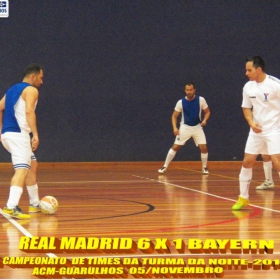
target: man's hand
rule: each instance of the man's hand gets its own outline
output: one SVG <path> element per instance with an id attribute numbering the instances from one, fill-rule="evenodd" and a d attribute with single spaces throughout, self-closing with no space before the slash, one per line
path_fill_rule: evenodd
<path id="1" fill-rule="evenodd" d="M 262 128 L 260 124 L 256 123 L 253 122 L 252 124 L 251 122 L 251 126 L 252 130 L 256 133 L 261 133 L 262 132 Z"/>
<path id="2" fill-rule="evenodd" d="M 207 122 L 208 121 L 203 120 L 201 123 L 202 128 L 203 127 L 206 126 Z"/>
<path id="3" fill-rule="evenodd" d="M 178 129 L 174 129 L 173 132 L 175 136 L 179 135 L 179 130 Z"/>
<path id="4" fill-rule="evenodd" d="M 38 136 L 33 136 L 31 142 L 32 151 L 35 151 L 38 147 L 39 143 L 39 139 Z"/>

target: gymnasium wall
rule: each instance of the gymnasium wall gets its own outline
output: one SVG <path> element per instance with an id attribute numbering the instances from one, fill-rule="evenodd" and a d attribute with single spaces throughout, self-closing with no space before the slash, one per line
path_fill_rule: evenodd
<path id="1" fill-rule="evenodd" d="M 209 160 L 241 160 L 249 129 L 243 117 L 241 108 L 242 88 L 247 80 L 245 73 L 245 60 L 247 56 L 261 55 L 267 63 L 267 73 L 280 77 L 280 55 L 279 18 L 280 2 L 263 0 L 253 1 L 236 0 L 232 1 L 214 0 L 63 0 L 39 1 L 35 0 L 10 1 L 10 18 L 0 18 L 1 46 L 0 81 L 2 96 L 10 85 L 22 80 L 22 74 L 26 65 L 35 62 L 44 66 L 44 84 L 41 88 L 37 111 L 40 145 L 36 155 L 40 162 L 81 161 L 163 161 L 174 140 L 171 124 L 171 115 L 178 100 L 184 97 L 184 85 L 191 80 L 197 85 L 197 94 L 206 98 L 211 111 L 211 117 L 205 130 L 209 149 Z M 176 155 L 176 160 L 200 160 L 200 155 L 192 140 Z M 0 162 L 10 162 L 10 155 L 0 146 Z"/>

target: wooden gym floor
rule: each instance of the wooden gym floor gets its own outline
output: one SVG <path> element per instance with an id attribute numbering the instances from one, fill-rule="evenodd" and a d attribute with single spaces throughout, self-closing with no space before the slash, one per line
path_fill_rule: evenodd
<path id="1" fill-rule="evenodd" d="M 162 166 L 162 162 L 113 162 L 109 163 L 40 163 L 38 173 L 39 196 L 52 195 L 59 201 L 59 209 L 55 215 L 33 214 L 31 220 L 17 220 L 6 218 L 1 214 L 0 241 L 1 250 L 0 257 L 28 257 L 33 256 L 44 257 L 53 255 L 46 253 L 26 253 L 18 249 L 20 236 L 53 236 L 59 239 L 63 237 L 130 238 L 136 242 L 142 238 L 148 238 L 154 241 L 158 238 L 166 238 L 170 241 L 182 239 L 187 243 L 189 239 L 207 240 L 212 239 L 269 240 L 274 240 L 275 244 L 273 254 L 232 254 L 229 250 L 226 254 L 212 253 L 193 254 L 187 250 L 181 254 L 172 248 L 170 255 L 158 252 L 146 254 L 139 250 L 130 256 L 140 257 L 172 257 L 204 259 L 214 258 L 225 259 L 247 259 L 251 261 L 258 259 L 278 260 L 280 251 L 280 184 L 277 172 L 273 171 L 275 186 L 274 190 L 258 191 L 254 188 L 264 180 L 264 176 L 261 162 L 257 162 L 253 169 L 253 179 L 250 189 L 250 207 L 242 211 L 231 211 L 231 207 L 239 196 L 238 176 L 242 162 L 209 162 L 210 175 L 201 175 L 201 162 L 172 162 L 165 176 L 158 174 L 157 170 Z M 248 268 L 244 270 L 225 270 L 223 279 L 280 279 L 279 270 L 269 266 L 270 270 Z M 1 207 L 4 207 L 8 197 L 9 182 L 13 173 L 11 164 L 0 164 L 0 187 Z M 5 265 L 0 271 L 0 279 L 39 279 L 32 275 L 32 268 L 14 269 Z M 83 256 L 90 257 L 101 256 L 97 253 L 58 253 L 54 256 L 70 258 Z M 28 207 L 28 196 L 25 188 L 19 205 L 25 213 Z M 101 257 L 121 257 L 130 255 L 109 253 Z M 135 278 L 129 274 L 127 278 Z"/>

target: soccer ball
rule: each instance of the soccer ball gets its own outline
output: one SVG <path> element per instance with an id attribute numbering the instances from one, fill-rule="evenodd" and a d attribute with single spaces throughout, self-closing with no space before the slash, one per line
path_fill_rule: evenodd
<path id="1" fill-rule="evenodd" d="M 51 196 L 46 196 L 41 199 L 40 204 L 41 212 L 45 214 L 53 214 L 57 211 L 58 207 L 58 202 L 55 197 Z"/>

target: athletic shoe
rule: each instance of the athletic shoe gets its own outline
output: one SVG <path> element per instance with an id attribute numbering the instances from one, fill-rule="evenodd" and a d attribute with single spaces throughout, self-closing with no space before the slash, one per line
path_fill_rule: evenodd
<path id="1" fill-rule="evenodd" d="M 3 210 L 4 214 L 5 214 L 13 218 L 22 219 L 29 219 L 31 218 L 29 214 L 24 214 L 21 209 L 17 206 L 13 209 L 10 209 L 6 207 Z"/>
<path id="2" fill-rule="evenodd" d="M 209 172 L 207 168 L 208 167 L 203 167 L 202 172 L 202 174 L 207 175 L 209 174 Z"/>
<path id="3" fill-rule="evenodd" d="M 265 180 L 262 184 L 256 187 L 257 190 L 265 190 L 274 188 L 274 182 L 268 181 L 270 180 Z"/>
<path id="4" fill-rule="evenodd" d="M 239 197 L 239 198 L 237 202 L 232 206 L 232 210 L 240 210 L 244 207 L 249 205 L 249 200 L 244 198 L 240 196 Z"/>
<path id="5" fill-rule="evenodd" d="M 164 173 L 166 172 L 167 168 L 163 166 L 163 167 L 158 170 L 158 172 L 163 174 Z"/>
<path id="6" fill-rule="evenodd" d="M 27 212 L 32 213 L 36 213 L 41 212 L 41 209 L 39 204 L 36 206 L 35 206 L 31 204 L 29 206 L 29 211 Z"/>

